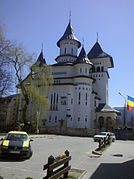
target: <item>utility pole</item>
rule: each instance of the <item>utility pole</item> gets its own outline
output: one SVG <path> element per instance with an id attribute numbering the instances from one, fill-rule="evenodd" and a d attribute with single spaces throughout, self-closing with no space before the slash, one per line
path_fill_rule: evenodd
<path id="1" fill-rule="evenodd" d="M 40 113 L 39 109 L 38 108 L 37 114 L 36 127 L 36 134 L 39 134 L 39 125 Z"/>
<path id="2" fill-rule="evenodd" d="M 124 110 L 123 123 L 124 128 L 126 128 L 126 97 L 119 92 L 118 94 L 123 97 L 124 101 Z"/>

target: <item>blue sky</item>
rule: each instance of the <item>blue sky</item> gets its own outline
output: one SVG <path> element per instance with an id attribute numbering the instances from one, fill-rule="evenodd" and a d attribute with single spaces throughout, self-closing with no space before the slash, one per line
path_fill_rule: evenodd
<path id="1" fill-rule="evenodd" d="M 6 34 L 7 38 L 12 40 L 16 40 L 22 44 L 30 53 L 34 53 L 38 56 L 41 50 L 41 45 L 43 42 L 44 51 L 44 55 L 46 60 L 49 65 L 55 63 L 55 59 L 59 54 L 59 49 L 56 44 L 59 39 L 63 34 L 66 28 L 69 21 L 69 12 L 71 9 L 71 14 L 72 24 L 74 31 L 78 39 L 82 42 L 83 37 L 84 39 L 84 46 L 87 54 L 96 41 L 96 34 L 98 31 L 99 37 L 99 42 L 104 51 L 112 56 L 114 61 L 114 68 L 110 69 L 109 70 L 110 77 L 109 82 L 109 103 L 112 107 L 124 105 L 124 99 L 118 94 L 119 90 L 124 96 L 129 95 L 134 97 L 134 82 L 133 78 L 134 64 L 134 6 L 134 0 L 63 0 L 0 0 L 0 22 L 4 27 Z"/>

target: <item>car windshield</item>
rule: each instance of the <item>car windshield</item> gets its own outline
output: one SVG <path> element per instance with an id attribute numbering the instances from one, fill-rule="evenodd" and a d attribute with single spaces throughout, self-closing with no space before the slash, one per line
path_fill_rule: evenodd
<path id="1" fill-rule="evenodd" d="M 25 134 L 8 134 L 5 139 L 8 140 L 19 141 L 23 141 L 28 139 L 27 135 Z"/>
<path id="2" fill-rule="evenodd" d="M 101 132 L 100 135 L 107 135 L 107 133 L 103 132 Z"/>

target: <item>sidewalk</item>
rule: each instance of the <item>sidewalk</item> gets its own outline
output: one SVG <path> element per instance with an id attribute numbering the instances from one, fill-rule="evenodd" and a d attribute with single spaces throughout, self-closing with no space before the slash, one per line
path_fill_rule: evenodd
<path id="1" fill-rule="evenodd" d="M 118 140 L 105 150 L 100 158 L 88 158 L 88 160 L 86 162 L 85 169 L 87 172 L 83 177 L 82 179 L 130 179 L 134 178 L 134 141 L 120 141 Z"/>

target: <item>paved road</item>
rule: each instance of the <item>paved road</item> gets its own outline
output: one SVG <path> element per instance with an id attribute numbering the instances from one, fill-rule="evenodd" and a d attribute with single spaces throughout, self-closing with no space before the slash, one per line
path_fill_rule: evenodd
<path id="1" fill-rule="evenodd" d="M 33 150 L 33 155 L 30 160 L 20 161 L 0 161 L 0 176 L 4 177 L 4 179 L 23 179 L 29 176 L 35 179 L 42 179 L 44 175 L 43 168 L 43 164 L 47 163 L 47 159 L 49 155 L 57 156 L 65 151 L 66 149 L 70 151 L 72 158 L 71 162 L 72 168 L 76 168 L 81 169 L 85 164 L 85 162 L 92 150 L 95 149 L 98 144 L 94 142 L 93 142 L 92 138 L 73 137 L 65 136 L 46 135 L 42 135 L 38 138 L 35 137 L 37 136 L 33 136 L 35 140 L 31 143 Z"/>
<path id="2" fill-rule="evenodd" d="M 107 179 L 105 178 L 112 179 L 130 179 L 134 178 L 134 141 L 118 141 L 118 140 L 105 150 L 103 154 L 100 158 L 95 158 L 90 152 L 97 147 L 97 143 L 93 142 L 92 138 L 71 137 L 67 136 L 41 135 L 40 138 L 34 138 L 34 143 L 33 141 L 32 146 L 34 153 L 30 160 L 20 161 L 0 161 L 0 176 L 4 177 L 4 179 L 24 179 L 29 176 L 35 179 L 43 179 L 44 173 L 42 169 L 44 164 L 47 163 L 47 158 L 51 155 L 56 156 L 64 152 L 67 148 L 70 152 L 72 157 L 71 164 L 72 168 L 82 169 L 86 171 L 86 173 L 82 179 Z M 120 154 L 122 155 L 122 157 L 113 155 Z"/>

